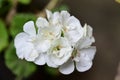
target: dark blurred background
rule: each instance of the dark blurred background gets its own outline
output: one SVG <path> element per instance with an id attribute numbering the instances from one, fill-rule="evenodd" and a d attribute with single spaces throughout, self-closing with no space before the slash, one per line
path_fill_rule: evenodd
<path id="1" fill-rule="evenodd" d="M 48 74 L 43 70 L 44 68 L 44 66 L 38 66 L 38 70 L 32 75 L 26 80 L 114 80 L 117 73 L 118 64 L 120 60 L 120 4 L 116 2 L 113 0 L 63 0 L 61 4 L 67 4 L 67 6 L 69 6 L 70 13 L 75 16 L 80 20 L 82 25 L 83 25 L 86 23 L 92 26 L 94 31 L 93 32 L 94 36 L 96 41 L 94 45 L 97 47 L 97 52 L 95 58 L 93 62 L 94 63 L 92 68 L 88 71 L 82 73 L 75 71 L 71 74 L 66 76 L 61 74 L 56 76 L 52 76 Z M 3 80 L 13 80 L 15 76 L 12 73 L 5 65 L 3 61 L 0 61 L 1 62 L 0 67 L 1 68 L 0 75 L 1 75 Z M 44 5 L 40 5 L 41 7 L 47 4 L 48 0 L 46 1 L 43 0 Z M 35 0 L 34 6 L 39 0 Z M 17 9 L 20 11 L 24 11 L 24 7 L 23 9 Z M 0 60 L 4 60 L 4 57 L 3 59 L 2 56 Z M 27 6 L 27 8 L 29 7 L 31 6 Z M 31 8 L 30 8 L 31 10 L 33 9 Z M 25 9 L 27 10 L 26 7 Z M 28 11 L 30 11 L 29 9 Z"/>

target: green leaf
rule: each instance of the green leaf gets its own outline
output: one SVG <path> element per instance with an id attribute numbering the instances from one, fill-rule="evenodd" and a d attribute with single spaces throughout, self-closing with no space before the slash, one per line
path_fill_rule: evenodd
<path id="1" fill-rule="evenodd" d="M 30 3 L 32 1 L 30 0 L 18 0 L 20 3 L 25 4 L 25 5 Z"/>
<path id="2" fill-rule="evenodd" d="M 17 54 L 16 56 L 16 52 L 14 46 L 12 41 L 6 52 L 5 53 L 5 62 L 7 67 L 18 77 L 23 77 L 21 78 L 25 77 L 25 78 L 29 76 L 36 71 L 36 67 L 37 69 L 36 65 L 30 62 L 28 62 L 24 60 L 18 59 Z"/>
<path id="3" fill-rule="evenodd" d="M 52 12 L 65 10 L 69 11 L 69 7 L 66 5 L 64 4 L 60 6 L 53 9 Z"/>
<path id="4" fill-rule="evenodd" d="M 8 44 L 8 35 L 5 24 L 4 24 L 2 20 L 0 20 L 0 53 Z"/>
<path id="5" fill-rule="evenodd" d="M 59 74 L 59 72 L 57 68 L 53 68 L 46 66 L 45 67 L 46 72 L 52 76 L 58 76 Z"/>
<path id="6" fill-rule="evenodd" d="M 12 37 L 15 37 L 18 33 L 23 31 L 23 26 L 26 22 L 31 20 L 34 21 L 36 20 L 36 17 L 32 14 L 18 14 L 14 16 L 12 22 L 11 21 L 10 31 L 10 35 L 11 33 Z"/>

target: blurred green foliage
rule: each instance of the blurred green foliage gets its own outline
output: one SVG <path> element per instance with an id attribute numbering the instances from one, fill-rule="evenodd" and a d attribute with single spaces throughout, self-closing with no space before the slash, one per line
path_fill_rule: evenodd
<path id="1" fill-rule="evenodd" d="M 3 21 L 1 19 L 0 22 L 0 53 L 8 44 L 8 35 L 6 27 Z"/>
<path id="2" fill-rule="evenodd" d="M 32 74 L 33 74 L 34 71 L 35 73 L 36 67 L 37 69 L 36 65 L 30 62 L 24 60 L 18 59 L 17 54 L 16 56 L 16 51 L 14 47 L 14 43 L 12 42 L 11 42 L 8 48 L 5 53 L 5 58 L 7 67 L 16 75 L 18 76 L 16 77 L 22 77 L 20 78 L 27 77 Z"/>

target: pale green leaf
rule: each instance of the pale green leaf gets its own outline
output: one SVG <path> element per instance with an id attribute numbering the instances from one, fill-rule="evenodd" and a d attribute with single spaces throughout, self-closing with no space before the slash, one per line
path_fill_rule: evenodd
<path id="1" fill-rule="evenodd" d="M 7 67 L 18 77 L 23 77 L 21 78 L 26 77 L 27 77 L 34 73 L 35 72 L 37 67 L 36 66 L 36 65 L 30 62 L 28 62 L 24 60 L 19 59 L 16 54 L 15 48 L 14 47 L 13 42 L 12 42 L 5 53 L 5 62 Z"/>
<path id="2" fill-rule="evenodd" d="M 2 20 L 0 20 L 0 53 L 8 44 L 8 35 L 5 24 L 4 24 Z"/>

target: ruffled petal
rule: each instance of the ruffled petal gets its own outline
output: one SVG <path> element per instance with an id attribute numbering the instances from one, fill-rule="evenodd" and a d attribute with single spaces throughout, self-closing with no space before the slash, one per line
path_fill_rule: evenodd
<path id="1" fill-rule="evenodd" d="M 64 27 L 64 31 L 65 37 L 67 37 L 70 41 L 72 44 L 76 44 L 76 43 L 83 35 L 83 29 L 78 19 L 73 16 L 72 16 L 70 17 L 69 17 L 65 26 Z"/>
<path id="2" fill-rule="evenodd" d="M 46 62 L 49 67 L 57 68 L 59 66 L 55 64 L 50 60 L 48 53 L 45 57 Z"/>
<path id="3" fill-rule="evenodd" d="M 62 20 L 59 12 L 55 12 L 52 16 L 51 20 L 53 25 L 55 25 L 59 23 L 61 23 Z"/>
<path id="4" fill-rule="evenodd" d="M 96 42 L 95 41 L 94 37 L 92 35 L 92 31 L 93 31 L 91 27 L 88 25 L 86 23 L 83 29 L 83 33 L 84 32 L 83 36 L 78 42 L 78 47 L 79 49 L 86 48 L 92 45 L 92 43 Z"/>
<path id="5" fill-rule="evenodd" d="M 15 50 L 17 50 L 16 53 L 17 51 L 17 56 L 22 59 L 24 58 L 28 61 L 33 61 L 35 59 L 30 58 L 30 55 L 32 51 L 33 46 L 29 43 L 23 43 L 23 45 Z"/>
<path id="6" fill-rule="evenodd" d="M 67 22 L 67 26 L 71 27 L 68 29 L 76 29 L 76 28 L 80 30 L 81 32 L 82 27 L 79 20 L 75 17 L 73 16 L 69 17 L 69 18 Z"/>
<path id="7" fill-rule="evenodd" d="M 69 61 L 69 57 L 70 58 L 72 53 L 72 49 L 70 48 L 66 49 L 60 49 L 62 50 L 58 53 L 54 54 L 52 54 L 49 56 L 50 60 L 51 61 L 55 64 L 57 65 L 61 65 L 65 63 L 65 61 L 66 63 L 68 59 Z"/>
<path id="8" fill-rule="evenodd" d="M 76 44 L 77 40 L 78 42 L 81 37 L 81 34 L 75 30 L 76 31 L 68 31 L 67 35 L 66 33 L 65 36 L 66 37 L 67 37 L 69 41 L 70 41 L 72 45 Z"/>
<path id="9" fill-rule="evenodd" d="M 50 47 L 51 43 L 49 40 L 46 40 L 42 39 L 44 40 L 39 40 L 35 43 L 35 47 L 38 51 L 40 53 L 46 52 Z"/>
<path id="10" fill-rule="evenodd" d="M 75 58 L 76 63 L 76 67 L 78 71 L 83 72 L 90 69 L 92 65 L 92 61 L 94 57 L 96 51 L 96 47 L 91 47 L 87 48 L 81 49 L 77 55 L 76 60 Z"/>
<path id="11" fill-rule="evenodd" d="M 38 57 L 35 59 L 34 63 L 38 65 L 44 65 L 46 63 L 45 58 L 45 57 L 44 53 L 40 53 Z"/>
<path id="12" fill-rule="evenodd" d="M 48 21 L 51 17 L 52 15 L 52 12 L 48 10 L 46 10 L 47 17 Z"/>
<path id="13" fill-rule="evenodd" d="M 27 40 L 29 38 L 28 34 L 27 34 L 23 32 L 21 33 L 20 33 L 15 37 L 14 42 L 15 47 L 18 48 L 22 46 L 23 46 L 23 45 Z"/>
<path id="14" fill-rule="evenodd" d="M 88 70 L 92 67 L 92 61 L 87 61 L 83 59 L 84 60 L 80 60 L 80 62 L 76 62 L 76 69 L 80 72 L 84 72 Z"/>
<path id="15" fill-rule="evenodd" d="M 67 59 L 68 61 L 70 57 L 71 57 L 73 49 L 72 50 L 70 43 L 69 45 L 69 41 L 65 38 L 62 37 L 60 38 L 56 40 L 55 40 L 53 44 L 50 45 L 52 45 L 49 51 L 48 51 L 50 62 L 51 60 L 54 64 L 59 65 L 61 65 L 65 63 L 66 61 L 67 63 Z M 57 51 L 58 46 L 59 48 Z"/>
<path id="16" fill-rule="evenodd" d="M 48 27 L 49 23 L 48 22 L 45 18 L 39 17 L 36 22 L 37 27 L 40 28 Z"/>
<path id="17" fill-rule="evenodd" d="M 62 17 L 63 26 L 64 24 L 65 26 L 68 19 L 69 19 L 70 15 L 67 11 L 61 11 L 61 13 L 60 13 Z"/>
<path id="18" fill-rule="evenodd" d="M 33 48 L 33 45 L 31 45 L 30 49 L 29 47 L 26 49 L 25 50 L 29 49 L 27 50 L 31 49 L 31 53 L 30 51 L 27 55 L 27 52 L 25 55 L 25 59 L 28 61 L 33 61 L 39 56 L 37 50 Z M 29 45 L 28 44 L 28 46 L 29 46 Z"/>
<path id="19" fill-rule="evenodd" d="M 84 55 L 85 56 L 89 56 L 87 57 L 91 60 L 93 60 L 94 57 L 96 52 L 96 47 L 94 46 L 90 46 L 92 47 L 85 48 L 81 50 L 80 49 L 80 54 Z"/>
<path id="20" fill-rule="evenodd" d="M 24 32 L 25 32 L 31 36 L 35 36 L 36 35 L 36 31 L 34 26 L 34 22 L 32 21 L 28 21 L 28 22 L 24 24 L 23 28 Z"/>
<path id="21" fill-rule="evenodd" d="M 14 43 L 16 49 L 17 55 L 19 58 L 23 59 L 24 58 L 28 61 L 34 61 L 34 60 L 38 55 L 37 51 L 34 49 L 33 44 L 28 41 L 29 37 L 30 36 L 26 33 L 22 32 L 23 33 L 19 33 L 15 38 Z"/>
<path id="22" fill-rule="evenodd" d="M 73 72 L 74 70 L 74 63 L 71 59 L 69 60 L 65 63 L 59 67 L 59 71 L 63 74 L 67 75 Z"/>
<path id="23" fill-rule="evenodd" d="M 92 43 L 96 42 L 95 41 L 94 37 L 85 37 L 81 38 L 78 42 L 77 47 L 78 45 L 78 49 L 86 48 L 92 45 Z"/>
<path id="24" fill-rule="evenodd" d="M 92 37 L 93 30 L 91 26 L 86 24 L 85 24 L 83 28 L 84 30 L 84 36 L 91 37 Z"/>

